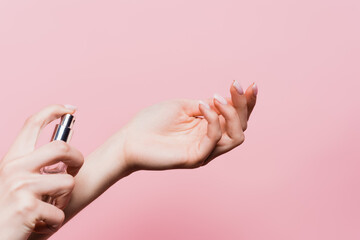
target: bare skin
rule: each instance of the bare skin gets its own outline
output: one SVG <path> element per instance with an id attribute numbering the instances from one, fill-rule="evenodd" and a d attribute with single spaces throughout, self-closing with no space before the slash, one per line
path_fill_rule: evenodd
<path id="1" fill-rule="evenodd" d="M 84 165 L 75 179 L 75 185 L 70 202 L 65 209 L 65 222 L 70 219 L 120 179 L 134 172 L 141 170 L 160 170 L 186 168 L 195 168 L 206 165 L 215 158 L 240 145 L 245 139 L 244 135 L 250 115 L 256 103 L 257 87 L 254 83 L 248 87 L 245 93 L 235 87 L 239 83 L 234 82 L 230 88 L 231 97 L 224 100 L 219 97 L 205 100 L 203 105 L 199 101 L 183 99 L 166 101 L 154 105 L 141 111 L 127 124 L 87 157 Z M 32 234 L 29 239 L 47 239 L 52 234 Z"/>

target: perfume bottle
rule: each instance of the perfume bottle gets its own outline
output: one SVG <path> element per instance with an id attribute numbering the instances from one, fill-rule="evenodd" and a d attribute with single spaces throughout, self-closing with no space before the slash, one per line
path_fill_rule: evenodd
<path id="1" fill-rule="evenodd" d="M 74 116 L 70 114 L 66 114 L 61 117 L 61 119 L 60 124 L 57 124 L 54 130 L 54 132 L 52 136 L 51 141 L 55 141 L 60 140 L 60 141 L 69 142 L 71 139 L 73 131 L 72 128 L 74 124 L 75 120 Z M 52 165 L 43 167 L 40 171 L 43 174 L 47 174 L 66 173 L 67 165 L 61 161 L 57 163 Z M 43 201 L 51 204 L 55 205 L 54 198 L 48 195 L 43 195 L 42 198 Z"/>
<path id="2" fill-rule="evenodd" d="M 60 141 L 69 142 L 71 139 L 73 133 L 72 129 L 75 121 L 75 117 L 70 114 L 66 114 L 61 117 L 61 119 L 60 124 L 57 124 L 54 130 L 54 132 L 52 136 L 51 141 L 55 141 L 60 140 Z M 58 162 L 58 163 L 48 166 L 45 167 L 41 169 L 41 172 L 45 174 L 62 173 L 66 173 L 67 165 L 62 162 Z"/>

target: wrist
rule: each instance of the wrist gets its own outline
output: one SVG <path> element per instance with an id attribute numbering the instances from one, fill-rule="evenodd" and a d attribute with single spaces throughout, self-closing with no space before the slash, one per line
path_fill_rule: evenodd
<path id="1" fill-rule="evenodd" d="M 101 158 L 109 160 L 111 163 L 114 176 L 116 176 L 116 181 L 120 180 L 120 179 L 129 175 L 137 170 L 135 166 L 132 165 L 130 159 L 127 158 L 125 148 L 126 136 L 126 132 L 124 128 L 116 133 L 112 136 L 101 146 L 100 146 L 96 152 L 99 150 Z"/>
<path id="2" fill-rule="evenodd" d="M 76 182 L 69 205 L 64 210 L 66 217 L 65 223 L 70 219 L 109 188 L 111 186 L 121 179 L 129 175 L 134 171 L 130 168 L 125 158 L 125 155 L 123 150 L 125 137 L 123 131 L 119 131 L 111 137 L 94 151 L 86 157 L 84 164 L 75 178 Z"/>

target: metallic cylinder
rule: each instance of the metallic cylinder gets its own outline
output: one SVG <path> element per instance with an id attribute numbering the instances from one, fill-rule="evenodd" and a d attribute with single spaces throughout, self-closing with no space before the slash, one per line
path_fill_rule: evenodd
<path id="1" fill-rule="evenodd" d="M 62 116 L 60 124 L 57 124 L 54 131 L 51 141 L 60 140 L 64 141 L 65 142 L 69 142 L 71 139 L 73 131 L 72 128 L 74 124 L 75 120 L 75 118 L 74 116 L 70 114 L 65 114 L 67 115 Z"/>
<path id="2" fill-rule="evenodd" d="M 61 140 L 59 141 L 69 142 L 71 139 L 73 131 L 72 128 L 74 124 L 75 120 L 74 116 L 70 114 L 67 114 L 61 117 L 61 119 L 60 124 L 57 124 L 53 133 L 51 140 L 52 141 Z M 50 174 L 57 173 L 66 173 L 67 165 L 62 162 L 57 163 L 50 166 L 47 166 L 42 169 L 42 173 Z"/>

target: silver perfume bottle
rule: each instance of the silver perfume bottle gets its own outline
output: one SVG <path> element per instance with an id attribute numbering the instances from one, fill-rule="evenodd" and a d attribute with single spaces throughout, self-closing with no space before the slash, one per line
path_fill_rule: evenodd
<path id="1" fill-rule="evenodd" d="M 71 139 L 73 131 L 72 128 L 74 124 L 75 120 L 74 116 L 70 114 L 66 114 L 61 117 L 61 119 L 60 124 L 57 124 L 54 130 L 51 140 L 52 141 L 61 140 L 59 141 L 69 142 Z M 62 173 L 66 173 L 67 165 L 60 161 L 60 162 L 57 163 L 52 165 L 43 167 L 40 171 L 43 174 L 51 174 Z M 43 201 L 50 203 L 54 205 L 54 200 L 51 196 L 47 195 L 45 195 L 41 197 Z"/>
<path id="2" fill-rule="evenodd" d="M 60 124 L 57 124 L 54 130 L 54 132 L 52 136 L 51 141 L 55 141 L 60 140 L 60 141 L 69 142 L 71 139 L 73 132 L 73 128 L 72 130 L 75 121 L 75 117 L 70 114 L 66 114 L 61 117 L 61 119 Z M 42 173 L 48 174 L 57 173 L 66 173 L 66 170 L 67 166 L 63 162 L 59 162 L 50 166 L 47 166 L 42 169 Z"/>

